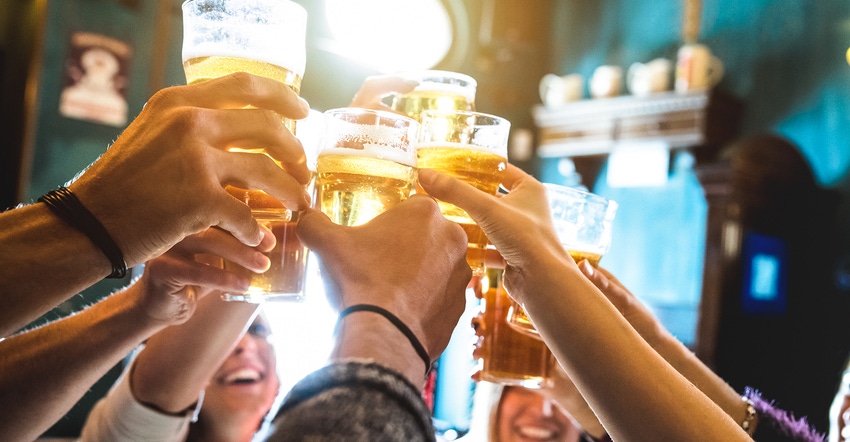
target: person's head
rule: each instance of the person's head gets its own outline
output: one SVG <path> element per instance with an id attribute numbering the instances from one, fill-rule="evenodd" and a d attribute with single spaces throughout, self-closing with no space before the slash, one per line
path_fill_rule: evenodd
<path id="1" fill-rule="evenodd" d="M 554 402 L 535 391 L 521 387 L 505 386 L 499 395 L 490 418 L 490 442 L 575 442 L 579 440 L 580 433 L 568 416 L 563 413 Z"/>
<path id="2" fill-rule="evenodd" d="M 276 369 L 276 361 L 274 349 L 269 341 L 271 331 L 267 318 L 260 312 L 234 349 L 210 380 L 205 390 L 199 421 L 210 419 L 220 420 L 238 417 L 239 422 L 251 423 L 255 431 L 261 426 L 276 398 L 280 384 Z"/>

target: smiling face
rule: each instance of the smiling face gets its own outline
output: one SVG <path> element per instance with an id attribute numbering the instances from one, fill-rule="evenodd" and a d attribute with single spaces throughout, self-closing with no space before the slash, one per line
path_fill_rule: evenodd
<path id="1" fill-rule="evenodd" d="M 579 432 L 572 424 L 568 417 L 559 410 L 554 403 L 537 392 L 523 388 L 506 386 L 503 391 L 496 416 L 498 420 L 496 427 L 497 431 L 496 441 L 501 442 L 567 442 L 579 440 Z"/>
<path id="2" fill-rule="evenodd" d="M 238 343 L 236 347 L 214 375 L 206 388 L 200 417 L 215 419 L 234 418 L 254 420 L 258 426 L 274 402 L 280 385 L 276 370 L 274 350 L 268 339 L 270 332 L 268 324 L 262 315 L 258 315 L 248 330 Z"/>

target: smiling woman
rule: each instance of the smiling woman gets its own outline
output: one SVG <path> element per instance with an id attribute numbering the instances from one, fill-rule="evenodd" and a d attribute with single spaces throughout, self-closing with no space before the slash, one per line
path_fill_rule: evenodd
<path id="1" fill-rule="evenodd" d="M 458 442 L 578 442 L 582 440 L 582 431 L 565 412 L 553 401 L 544 396 L 541 391 L 481 381 L 476 391 L 475 406 L 472 427 L 469 433 L 459 439 Z"/>
<path id="2" fill-rule="evenodd" d="M 333 51 L 357 60 L 384 72 L 432 68 L 449 53 L 454 35 L 451 16 L 441 0 L 325 0 L 325 6 L 328 25 L 334 38 Z"/>
<path id="3" fill-rule="evenodd" d="M 166 442 L 181 442 L 189 440 L 250 440 L 262 428 L 279 392 L 280 381 L 276 368 L 275 350 L 270 339 L 270 323 L 264 312 L 257 312 L 257 304 L 225 302 L 215 293 L 200 299 L 196 312 L 186 323 L 170 327 L 151 337 L 134 358 L 108 394 L 94 406 L 82 430 L 80 441 L 103 441 L 156 440 Z"/>

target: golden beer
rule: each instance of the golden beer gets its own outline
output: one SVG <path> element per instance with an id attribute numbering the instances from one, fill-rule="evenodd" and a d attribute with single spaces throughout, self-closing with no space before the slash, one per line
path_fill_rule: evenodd
<path id="1" fill-rule="evenodd" d="M 187 59 L 183 63 L 184 70 L 187 80 L 187 84 L 193 84 L 228 75 L 237 72 L 245 72 L 279 81 L 293 89 L 296 93 L 300 93 L 300 89 L 302 80 L 300 75 L 285 68 L 271 63 L 246 58 L 227 56 L 202 56 Z M 285 125 L 290 132 L 295 133 L 295 121 L 287 119 L 283 119 Z"/>
<path id="2" fill-rule="evenodd" d="M 396 96 L 392 101 L 391 108 L 407 115 L 419 121 L 422 112 L 426 110 L 474 110 L 474 105 L 473 98 L 463 94 L 450 91 L 432 90 L 415 90 L 409 93 Z"/>
<path id="3" fill-rule="evenodd" d="M 512 301 L 502 285 L 503 269 L 487 269 L 487 286 L 484 292 L 485 305 L 483 313 L 483 336 L 481 349 L 482 363 L 481 379 L 488 381 L 531 388 L 538 388 L 547 383 L 554 367 L 555 359 L 548 347 L 541 340 L 530 337 L 511 328 L 505 320 Z"/>
<path id="4" fill-rule="evenodd" d="M 257 221 L 270 229 L 276 237 L 275 247 L 266 254 L 270 259 L 272 265 L 265 273 L 259 274 L 228 261 L 224 261 L 225 269 L 240 273 L 251 280 L 250 288 L 244 294 L 225 294 L 225 300 L 252 302 L 257 303 L 270 300 L 289 300 L 298 301 L 303 300 L 304 269 L 306 268 L 308 251 L 298 238 L 295 231 L 298 218 L 298 212 L 293 212 L 291 217 L 278 212 L 264 212 L 260 210 L 254 210 L 253 215 Z"/>
<path id="5" fill-rule="evenodd" d="M 294 232 L 299 214 L 285 208 L 281 202 L 261 191 L 227 186 L 226 191 L 250 207 L 255 220 L 272 230 L 276 240 L 275 248 L 265 253 L 271 261 L 271 266 L 266 272 L 259 274 L 228 261 L 224 261 L 224 269 L 238 272 L 252 281 L 246 293 L 228 293 L 223 295 L 224 300 L 260 303 L 265 300 L 290 300 L 301 301 L 303 297 L 308 250 L 300 241 Z"/>
<path id="6" fill-rule="evenodd" d="M 407 93 L 393 95 L 390 107 L 394 110 L 402 113 L 420 122 L 421 112 L 428 110 L 442 110 L 446 111 L 457 110 L 475 111 L 474 101 L 477 85 L 475 79 L 467 75 L 455 72 L 436 70 L 401 72 L 398 76 L 418 83 L 414 90 Z"/>
<path id="7" fill-rule="evenodd" d="M 456 143 L 437 142 L 433 143 L 422 143 L 417 148 L 417 162 L 419 167 L 436 170 L 466 182 L 479 189 L 489 194 L 496 194 L 503 177 L 507 162 L 506 158 L 490 151 L 471 145 Z M 447 219 L 459 223 L 467 234 L 469 247 L 467 253 L 467 261 L 472 268 L 479 272 L 483 271 L 483 260 L 484 250 L 489 242 L 485 234 L 463 209 L 449 203 L 438 201 L 442 213 Z M 417 188 L 417 193 L 425 193 L 424 189 Z"/>
<path id="8" fill-rule="evenodd" d="M 407 198 L 413 192 L 418 175 L 415 140 L 419 124 L 411 118 L 391 112 L 361 108 L 339 108 L 326 111 L 322 141 L 317 160 L 314 205 L 336 223 L 345 226 L 357 226 L 365 223 Z"/>
<path id="9" fill-rule="evenodd" d="M 337 224 L 348 226 L 362 225 L 410 196 L 414 188 L 417 177 L 417 169 L 411 165 L 391 160 L 351 154 L 352 149 L 338 149 L 329 151 L 325 150 L 318 158 L 317 166 L 316 199 L 321 211 L 330 217 Z"/>

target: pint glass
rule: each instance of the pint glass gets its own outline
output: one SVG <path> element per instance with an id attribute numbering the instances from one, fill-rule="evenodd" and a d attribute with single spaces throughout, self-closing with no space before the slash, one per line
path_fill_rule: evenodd
<path id="1" fill-rule="evenodd" d="M 299 93 L 306 64 L 306 34 L 307 12 L 301 5 L 288 0 L 187 0 L 182 4 L 184 27 L 182 54 L 184 70 L 189 85 L 237 72 L 246 72 L 280 81 Z M 291 132 L 295 132 L 294 121 L 284 120 L 287 127 Z"/>
<path id="2" fill-rule="evenodd" d="M 421 113 L 426 110 L 475 110 L 474 102 L 477 84 L 475 79 L 467 75 L 455 72 L 436 70 L 424 70 L 404 72 L 395 74 L 406 79 L 416 81 L 418 84 L 411 92 L 393 95 L 390 104 L 391 108 L 419 121 Z"/>
<path id="3" fill-rule="evenodd" d="M 315 205 L 338 225 L 355 226 L 363 224 L 409 197 L 414 189 L 418 174 L 415 144 L 418 124 L 415 120 L 395 113 L 357 108 L 341 108 L 326 111 L 323 141 L 318 154 L 315 190 Z"/>
<path id="4" fill-rule="evenodd" d="M 506 321 L 507 312 L 512 302 L 502 284 L 503 269 L 487 268 L 486 277 L 482 279 L 482 290 L 484 294 L 483 327 L 480 355 L 482 360 L 480 378 L 490 382 L 522 386 L 528 388 L 538 388 L 548 383 L 556 362 L 552 353 L 542 341 L 514 329 Z"/>
<path id="5" fill-rule="evenodd" d="M 422 169 L 432 169 L 452 176 L 466 182 L 487 193 L 495 195 L 503 178 L 507 163 L 507 145 L 510 128 L 510 121 L 500 117 L 472 111 L 451 111 L 429 110 L 421 113 L 421 127 L 417 149 L 418 166 Z M 462 208 L 438 200 L 441 211 L 446 218 L 460 224 L 468 236 L 467 260 L 475 275 L 483 275 L 485 267 L 484 262 L 484 253 L 489 241 L 481 229 Z M 426 193 L 420 187 L 417 192 Z"/>
<path id="6" fill-rule="evenodd" d="M 188 84 L 198 83 L 237 72 L 245 72 L 277 80 L 299 93 L 306 62 L 306 50 L 305 46 L 307 14 L 303 7 L 289 0 L 187 0 L 182 4 L 183 16 L 183 40 L 182 55 L 184 71 Z M 270 228 L 275 234 L 277 242 L 275 247 L 268 255 L 272 262 L 271 268 L 263 274 L 256 274 L 228 261 L 224 263 L 225 268 L 244 272 L 252 281 L 248 292 L 241 294 L 225 294 L 224 299 L 254 302 L 269 300 L 303 300 L 307 250 L 293 233 L 298 216 L 278 201 L 259 190 L 245 189 L 228 186 L 227 190 L 250 207 L 256 220 Z M 232 148 L 230 150 L 266 154 L 264 149 Z M 284 118 L 284 124 L 291 132 L 295 133 L 295 122 Z"/>

